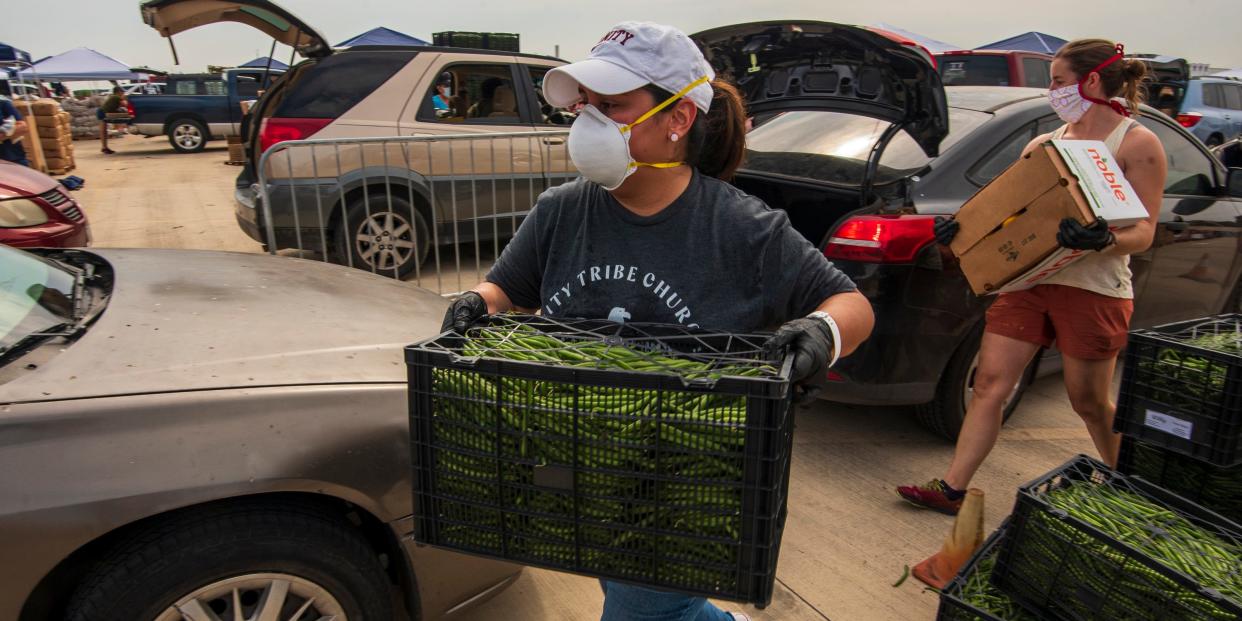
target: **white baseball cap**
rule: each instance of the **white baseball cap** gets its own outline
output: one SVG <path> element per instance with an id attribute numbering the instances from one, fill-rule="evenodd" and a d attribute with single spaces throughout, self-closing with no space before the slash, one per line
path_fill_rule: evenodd
<path id="1" fill-rule="evenodd" d="M 579 85 L 600 94 L 613 95 L 628 92 L 652 83 L 670 93 L 678 93 L 706 75 L 707 81 L 691 89 L 685 96 L 705 113 L 710 109 L 713 91 L 710 82 L 716 75 L 698 48 L 685 33 L 673 27 L 645 22 L 623 22 L 613 27 L 592 50 L 588 59 L 552 69 L 544 78 L 543 91 L 546 100 L 553 106 L 566 107 L 580 100 Z"/>

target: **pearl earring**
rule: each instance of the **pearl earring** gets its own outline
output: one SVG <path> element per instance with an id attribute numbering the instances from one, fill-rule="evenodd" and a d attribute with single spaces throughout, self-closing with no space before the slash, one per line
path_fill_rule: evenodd
<path id="1" fill-rule="evenodd" d="M 670 137 L 671 141 L 676 142 L 679 140 L 679 135 L 676 133 L 671 133 Z"/>

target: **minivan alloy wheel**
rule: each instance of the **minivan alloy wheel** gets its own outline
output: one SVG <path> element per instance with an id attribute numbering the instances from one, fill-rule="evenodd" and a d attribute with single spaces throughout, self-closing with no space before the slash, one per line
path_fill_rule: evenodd
<path id="1" fill-rule="evenodd" d="M 293 575 L 278 573 L 251 573 L 223 579 L 198 589 L 180 598 L 157 617 L 154 621 L 248 621 L 257 620 L 288 621 L 345 621 L 347 616 L 341 604 L 324 588 L 308 580 Z"/>
<path id="2" fill-rule="evenodd" d="M 199 127 L 194 124 L 186 123 L 177 125 L 173 131 L 173 138 L 175 142 L 185 150 L 191 150 L 195 149 L 203 143 L 203 135 Z"/>
<path id="3" fill-rule="evenodd" d="M 403 265 L 415 255 L 416 247 L 413 236 L 413 228 L 408 220 L 399 214 L 388 211 L 373 214 L 360 223 L 355 233 L 355 250 L 368 266 L 378 270 L 391 270 Z"/>

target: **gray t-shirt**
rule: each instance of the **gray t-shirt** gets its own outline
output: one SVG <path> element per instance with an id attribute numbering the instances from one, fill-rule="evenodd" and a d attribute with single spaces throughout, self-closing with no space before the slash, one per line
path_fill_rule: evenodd
<path id="1" fill-rule="evenodd" d="M 830 296 L 857 287 L 790 225 L 786 214 L 718 179 L 702 176 L 696 171 L 686 191 L 668 207 L 653 216 L 641 217 L 627 210 L 599 185 L 582 179 L 544 191 L 485 279 L 499 286 L 518 307 L 542 309 L 543 315 L 668 323 L 736 332 L 748 332 L 769 328 L 811 312 Z"/>

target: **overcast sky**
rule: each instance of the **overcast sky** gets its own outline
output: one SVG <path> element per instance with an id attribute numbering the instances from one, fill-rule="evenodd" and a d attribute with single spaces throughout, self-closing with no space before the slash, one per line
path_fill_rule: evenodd
<path id="1" fill-rule="evenodd" d="M 869 25 L 884 22 L 968 49 L 1034 29 L 1068 39 L 1095 36 L 1124 41 L 1127 51 L 1171 54 L 1218 67 L 1242 67 L 1242 0 L 991 0 L 855 0 L 851 1 L 771 0 L 635 0 L 608 2 L 519 0 L 275 0 L 335 44 L 375 26 L 386 26 L 430 41 L 432 32 L 451 30 L 519 32 L 524 52 L 552 54 L 558 44 L 562 59 L 580 60 L 613 22 L 635 19 L 672 24 L 688 32 L 739 22 L 781 19 L 808 19 Z M 81 46 L 93 48 L 129 64 L 174 70 L 167 41 L 142 23 L 134 0 L 58 0 L 7 4 L 0 26 L 0 41 L 28 51 L 36 59 Z M 177 36 L 175 40 L 181 62 L 180 71 L 202 71 L 208 64 L 235 65 L 268 53 L 272 40 L 251 28 L 237 24 L 209 25 Z M 290 49 L 278 45 L 277 57 L 288 62 Z"/>

